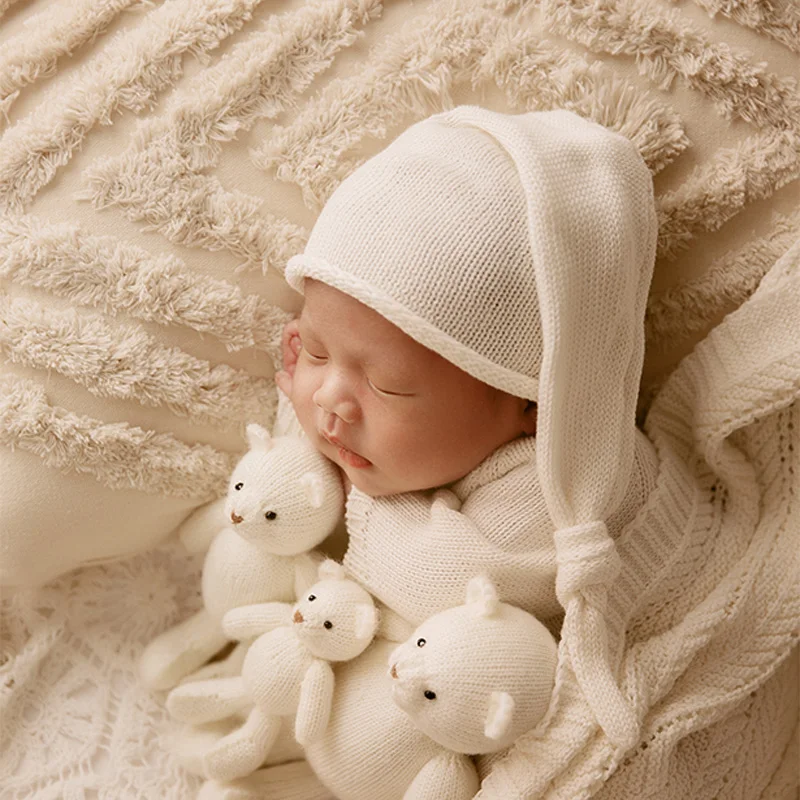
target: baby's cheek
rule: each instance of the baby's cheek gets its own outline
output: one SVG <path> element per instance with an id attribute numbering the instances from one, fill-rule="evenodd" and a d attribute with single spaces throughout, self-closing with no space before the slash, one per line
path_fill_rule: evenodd
<path id="1" fill-rule="evenodd" d="M 298 419 L 307 435 L 317 432 L 314 417 L 314 409 L 313 396 L 316 390 L 310 371 L 298 362 L 294 376 L 291 401 Z"/>

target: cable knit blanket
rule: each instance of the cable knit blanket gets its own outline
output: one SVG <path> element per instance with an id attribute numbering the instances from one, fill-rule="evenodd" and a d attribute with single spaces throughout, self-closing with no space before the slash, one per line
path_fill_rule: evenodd
<path id="1" fill-rule="evenodd" d="M 661 458 L 660 485 L 620 543 L 626 568 L 610 601 L 622 685 L 642 717 L 643 737 L 637 751 L 621 755 L 597 732 L 564 659 L 552 738 L 526 741 L 485 779 L 485 797 L 789 798 L 797 785 L 797 714 L 798 546 L 799 247 L 800 228 L 800 7 L 792 0 L 398 0 L 75 0 L 0 0 L 0 587 L 0 798 L 192 798 L 199 784 L 169 754 L 163 700 L 138 688 L 133 664 L 144 643 L 198 605 L 198 566 L 169 537 L 190 511 L 222 494 L 249 420 L 270 426 L 276 413 L 273 374 L 282 326 L 299 303 L 275 268 L 302 249 L 315 216 L 342 177 L 413 122 L 443 108 L 470 102 L 509 111 L 567 107 L 631 138 L 653 173 L 659 216 L 658 253 L 646 320 L 648 341 L 639 417 Z"/>

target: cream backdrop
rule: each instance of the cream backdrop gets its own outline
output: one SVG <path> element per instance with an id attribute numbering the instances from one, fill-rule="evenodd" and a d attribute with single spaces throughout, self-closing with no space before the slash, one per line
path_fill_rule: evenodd
<path id="1" fill-rule="evenodd" d="M 78 565 L 141 551 L 166 538 L 193 508 L 219 495 L 242 447 L 245 422 L 271 423 L 274 410 L 273 368 L 281 325 L 300 305 L 275 268 L 302 247 L 321 205 L 343 176 L 417 119 L 455 104 L 474 103 L 509 112 L 565 106 L 632 137 L 654 174 L 661 230 L 648 318 L 648 348 L 641 404 L 700 336 L 752 292 L 764 271 L 787 249 L 799 230 L 800 102 L 794 77 L 799 74 L 800 8 L 790 2 L 592 2 L 569 0 L 532 2 L 354 1 L 168 0 L 142 3 L 125 0 L 6 0 L 0 26 L 0 209 L 0 339 L 3 381 L 0 402 L 2 583 L 34 586 Z"/>
<path id="2" fill-rule="evenodd" d="M 564 106 L 630 136 L 654 174 L 660 228 L 657 261 L 647 315 L 648 344 L 640 406 L 643 414 L 667 375 L 706 333 L 750 297 L 769 268 L 784 256 L 758 300 L 681 370 L 649 418 L 662 455 L 717 441 L 710 434 L 754 413 L 750 403 L 789 403 L 800 364 L 785 335 L 780 346 L 796 360 L 774 365 L 756 330 L 786 331 L 762 309 L 793 309 L 800 239 L 800 9 L 796 0 L 547 0 L 499 3 L 444 0 L 270 0 L 0 0 L 0 586 L 7 586 L 0 610 L 0 794 L 10 799 L 193 798 L 200 784 L 169 750 L 163 701 L 140 687 L 134 664 L 147 640 L 197 609 L 199 560 L 180 550 L 171 534 L 191 510 L 223 493 L 228 472 L 245 447 L 245 422 L 271 423 L 276 409 L 272 377 L 282 325 L 300 306 L 276 268 L 301 249 L 322 203 L 341 179 L 417 119 L 462 102 L 515 112 Z M 785 658 L 799 613 L 788 600 L 798 521 L 788 524 L 800 426 L 796 405 L 738 433 L 737 442 L 766 488 L 762 498 L 742 491 L 748 472 L 714 483 L 701 459 L 692 477 L 720 519 L 730 482 L 732 502 L 763 502 L 763 521 L 755 535 L 728 514 L 716 540 L 702 519 L 682 530 L 676 521 L 690 506 L 653 503 L 652 518 L 672 514 L 664 525 L 627 531 L 624 562 L 643 540 L 649 576 L 615 586 L 615 608 L 639 615 L 627 621 L 634 666 L 669 694 L 640 695 L 648 736 L 600 792 L 604 798 L 794 798 L 800 738 L 786 746 L 797 719 L 797 660 Z M 571 680 L 565 721 L 542 746 L 562 747 L 494 770 L 497 787 L 512 778 L 531 795 L 582 796 L 611 753 Z M 751 359 L 763 356 L 768 385 L 744 385 L 752 376 L 713 342 L 732 343 Z M 285 767 L 305 800 L 328 798 L 300 760 Z M 675 457 L 664 459 L 665 485 L 683 475 Z M 568 769 L 563 776 L 540 769 L 545 762 Z"/>

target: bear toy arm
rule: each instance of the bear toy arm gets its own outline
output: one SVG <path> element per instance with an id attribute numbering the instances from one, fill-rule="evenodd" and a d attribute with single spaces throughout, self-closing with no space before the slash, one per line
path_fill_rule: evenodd
<path id="1" fill-rule="evenodd" d="M 404 794 L 403 800 L 471 800 L 479 790 L 480 783 L 476 767 L 469 756 L 458 754 L 443 750 L 424 765 Z"/>
<path id="2" fill-rule="evenodd" d="M 227 637 L 240 641 L 251 639 L 280 627 L 290 625 L 292 621 L 292 604 L 280 602 L 269 602 L 238 607 L 231 610 L 224 615 L 222 622 L 222 628 Z"/>
<path id="3" fill-rule="evenodd" d="M 227 523 L 225 512 L 226 497 L 224 496 L 197 508 L 179 527 L 177 533 L 179 540 L 188 553 L 195 554 L 206 552 L 215 536 Z"/>
<path id="4" fill-rule="evenodd" d="M 333 670 L 329 663 L 320 659 L 315 659 L 305 674 L 300 691 L 300 700 L 296 716 L 295 727 L 295 737 L 300 744 L 304 746 L 318 738 L 325 730 L 328 724 L 334 691 L 334 675 Z"/>

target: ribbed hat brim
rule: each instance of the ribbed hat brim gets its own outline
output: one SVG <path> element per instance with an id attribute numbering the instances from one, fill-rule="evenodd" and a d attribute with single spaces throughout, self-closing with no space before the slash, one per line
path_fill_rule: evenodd
<path id="1" fill-rule="evenodd" d="M 349 295 L 379 313 L 416 341 L 446 359 L 478 380 L 515 396 L 535 401 L 538 396 L 538 379 L 521 375 L 493 362 L 468 348 L 395 300 L 359 278 L 320 258 L 306 254 L 298 254 L 289 259 L 284 273 L 288 284 L 299 293 L 304 294 L 303 281 L 306 277 L 318 280 Z"/>

